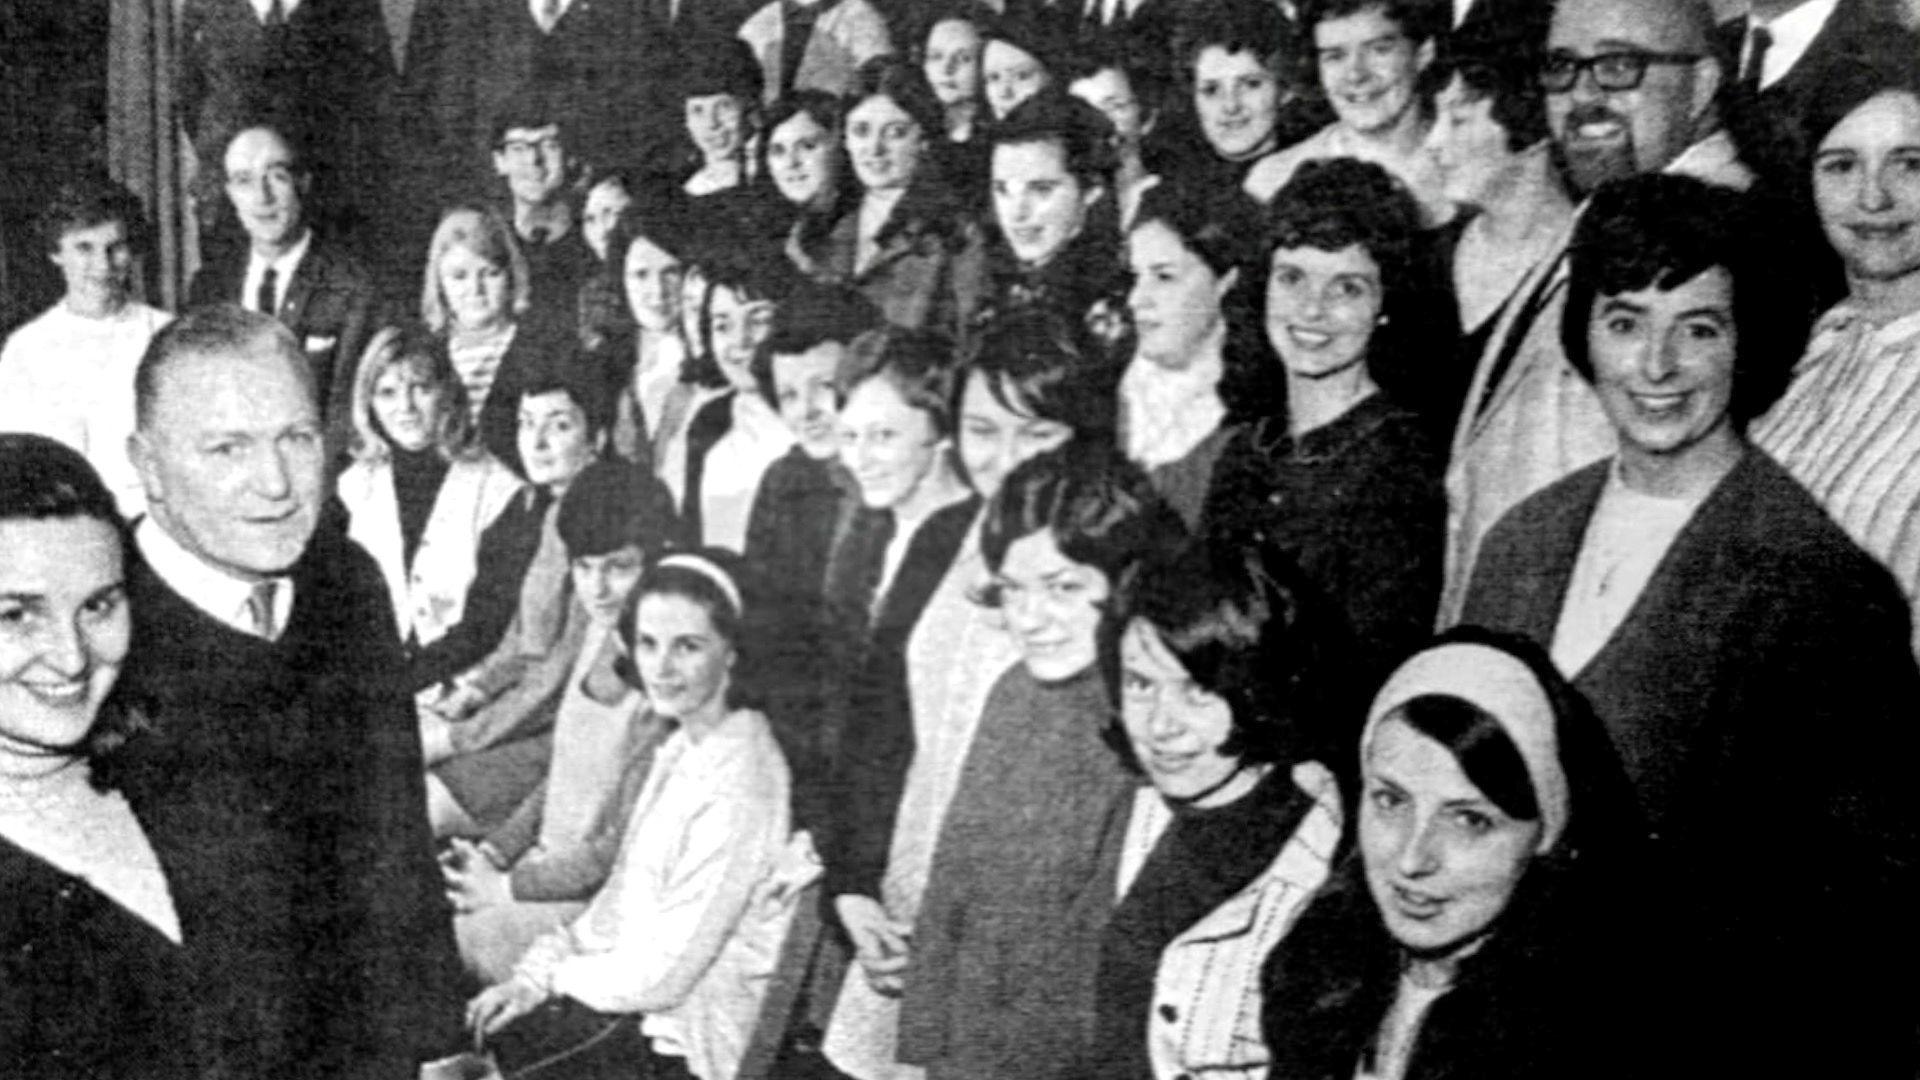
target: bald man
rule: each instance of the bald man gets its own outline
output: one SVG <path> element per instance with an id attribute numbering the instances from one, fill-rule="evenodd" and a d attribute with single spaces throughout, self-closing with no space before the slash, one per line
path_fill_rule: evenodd
<path id="1" fill-rule="evenodd" d="M 1559 0 L 1553 11 L 1542 75 L 1551 132 L 1576 186 L 1585 191 L 1612 177 L 1669 171 L 1744 191 L 1754 179 L 1721 122 L 1716 99 L 1725 77 L 1712 37 L 1715 25 L 1707 0 Z M 1478 363 L 1452 445 L 1447 481 L 1449 514 L 1446 586 L 1441 605 L 1442 626 L 1456 619 L 1481 538 L 1503 514 L 1529 495 L 1614 451 L 1615 437 L 1590 386 L 1567 365 L 1559 335 L 1566 277 L 1563 244 L 1532 270 L 1505 308 Z"/>
<path id="2" fill-rule="evenodd" d="M 127 573 L 135 642 L 121 685 L 145 706 L 152 729 L 127 745 L 117 779 L 146 826 L 169 878 L 195 983 L 194 1039 L 208 1078 L 404 1076 L 448 1035 L 440 1026 L 458 1020 L 452 941 L 423 812 L 422 761 L 382 576 L 373 561 L 326 520 L 323 440 L 308 361 L 287 329 L 266 315 L 228 305 L 190 310 L 154 339 L 135 376 L 136 428 L 128 449 L 148 498 Z"/>

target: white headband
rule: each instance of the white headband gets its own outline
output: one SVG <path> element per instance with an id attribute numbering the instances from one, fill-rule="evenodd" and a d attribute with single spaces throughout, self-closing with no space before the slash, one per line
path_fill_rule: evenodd
<path id="1" fill-rule="evenodd" d="M 1447 695 L 1466 701 L 1493 717 L 1517 748 L 1531 780 L 1542 817 L 1543 828 L 1536 853 L 1548 852 L 1565 830 L 1569 811 L 1568 783 L 1559 758 L 1554 709 L 1531 669 L 1514 656 L 1489 646 L 1470 643 L 1450 643 L 1423 651 L 1407 661 L 1391 676 L 1373 701 L 1360 745 L 1363 761 L 1383 719 L 1413 698 L 1428 695 Z"/>
<path id="2" fill-rule="evenodd" d="M 740 591 L 731 576 L 718 565 L 706 557 L 692 553 L 677 553 L 661 559 L 655 565 L 656 569 L 677 567 L 689 570 L 711 581 L 731 603 L 736 617 L 744 615 L 744 605 Z"/>

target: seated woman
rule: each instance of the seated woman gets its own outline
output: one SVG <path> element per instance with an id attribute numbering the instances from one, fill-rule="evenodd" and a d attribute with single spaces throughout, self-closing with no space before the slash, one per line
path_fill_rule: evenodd
<path id="1" fill-rule="evenodd" d="M 77 180 L 61 186 L 35 221 L 48 260 L 59 268 L 65 289 L 59 302 L 9 335 L 0 351 L 0 431 L 32 432 L 56 439 L 85 455 L 113 491 L 123 514 L 132 519 L 145 509 L 144 491 L 124 449 L 134 427 L 134 371 L 151 338 L 172 316 L 132 298 L 134 264 L 145 243 L 145 219 L 139 201 L 123 187 L 106 179 Z"/>
<path id="2" fill-rule="evenodd" d="M 1589 381 L 1617 436 L 1618 452 L 1521 502 L 1487 534 L 1466 598 L 1465 621 L 1523 634 L 1548 649 L 1611 732 L 1646 820 L 1678 941 L 1669 976 L 1694 990 L 1697 1044 L 1744 1073 L 1820 1071 L 1815 1061 L 1852 1061 L 1867 1073 L 1912 1056 L 1911 1011 L 1873 990 L 1914 944 L 1900 900 L 1913 885 L 1914 815 L 1892 761 L 1906 761 L 1916 680 L 1904 600 L 1884 570 L 1854 544 L 1771 458 L 1748 445 L 1741 428 L 1786 372 L 1792 336 L 1774 329 L 1793 309 L 1773 299 L 1780 280 L 1764 230 L 1741 195 L 1691 179 L 1658 174 L 1602 187 L 1590 200 L 1574 232 L 1562 343 L 1571 366 Z M 1800 853 L 1795 872 L 1773 881 L 1765 911 L 1724 902 L 1761 860 L 1788 848 Z M 1871 761 L 1811 733 L 1845 728 L 1874 732 Z M 1775 986 L 1822 985 L 1818 999 L 1782 1001 Z M 1771 1036 L 1749 1050 L 1742 1034 L 1758 1025 Z M 1770 827 L 1755 832 L 1751 816 L 1765 805 Z"/>
<path id="3" fill-rule="evenodd" d="M 1447 516 L 1441 466 L 1420 417 L 1403 405 L 1387 382 L 1413 293 L 1410 250 L 1418 212 L 1410 196 L 1377 165 L 1342 159 L 1306 164 L 1268 210 L 1265 332 L 1285 372 L 1286 408 L 1241 427 L 1221 453 L 1202 516 L 1203 530 L 1274 549 L 1298 565 L 1343 616 L 1355 639 L 1355 675 L 1362 687 L 1375 685 L 1397 659 L 1429 634 L 1441 584 L 1441 550 Z"/>
<path id="4" fill-rule="evenodd" d="M 1092 1022 L 1091 951 L 1071 947 L 1075 900 L 1097 886 L 1099 841 L 1110 809 L 1136 782 L 1100 740 L 1115 707 L 1098 663 L 1103 641 L 1110 641 L 1113 591 L 1143 557 L 1182 543 L 1184 530 L 1135 466 L 1099 447 L 1068 447 L 1032 458 L 1010 473 L 989 508 L 980 543 L 993 578 L 981 598 L 1002 612 L 1023 660 L 1000 678 L 988 698 L 935 849 L 933 865 L 910 941 L 896 931 L 855 934 L 862 966 L 885 987 L 899 986 L 897 956 L 910 952 L 901 1011 L 899 1058 L 945 1077 L 1057 1076 L 1079 1054 Z"/>
<path id="5" fill-rule="evenodd" d="M 1327 668 L 1332 650 L 1295 569 L 1248 550 L 1206 542 L 1157 554 L 1123 587 L 1118 606 L 1125 626 L 1108 674 L 1119 686 L 1120 716 L 1111 740 L 1126 762 L 1151 782 L 1119 801 L 1102 844 L 1103 879 L 1090 895 L 1089 923 L 1098 928 L 1094 1039 L 1074 1075 L 1096 1080 L 1260 1071 L 1267 1060 L 1259 1026 L 1261 964 L 1324 880 L 1342 835 L 1341 794 L 1329 766 L 1343 720 Z"/>
<path id="6" fill-rule="evenodd" d="M 736 37 L 714 34 L 689 37 L 682 46 L 683 62 L 672 83 L 682 106 L 686 133 L 698 157 L 673 174 L 670 186 L 654 195 L 649 213 L 682 215 L 695 233 L 710 227 L 731 229 L 759 241 L 778 242 L 793 222 L 790 206 L 771 189 L 762 170 L 761 149 L 762 72 L 747 44 Z"/>
<path id="7" fill-rule="evenodd" d="M 936 166 L 945 140 L 944 112 L 922 74 L 907 62 L 886 56 L 864 65 L 846 113 L 845 145 L 862 192 L 858 205 L 834 218 L 804 217 L 787 243 L 787 255 L 803 274 L 819 282 L 852 284 L 880 308 L 889 323 L 906 328 L 936 330 L 954 337 L 970 324 L 983 296 L 985 268 L 981 239 L 963 194 L 955 192 Z"/>
<path id="8" fill-rule="evenodd" d="M 989 251 L 988 308 L 995 314 L 1037 305 L 1084 325 L 1104 340 L 1116 340 L 1123 330 L 1117 313 L 1126 288 L 1113 194 L 1115 161 L 1111 149 L 1111 126 L 1099 111 L 1060 90 L 1052 89 L 1028 98 L 994 126 L 989 136 L 991 197 L 996 227 Z"/>
<path id="9" fill-rule="evenodd" d="M 940 830 L 990 689 L 1018 659 L 1018 650 L 999 613 L 971 600 L 990 575 L 979 547 L 985 510 L 975 516 L 948 571 L 933 592 L 906 642 L 906 685 L 912 720 L 912 753 L 876 893 L 841 896 L 837 906 L 849 921 L 883 929 L 901 941 L 910 940 Z M 1029 459 L 1070 442 L 1103 445 L 1111 441 L 1114 383 L 1109 368 L 1090 360 L 1076 328 L 1038 309 L 993 321 L 984 331 L 980 348 L 956 380 L 957 454 L 970 487 L 983 500 L 992 501 L 1010 472 Z M 862 957 L 862 966 L 843 981 L 822 1049 L 839 1070 L 866 1080 L 918 1073 L 897 1061 L 898 995 L 876 989 L 897 976 L 908 960 L 904 953 Z"/>
<path id="10" fill-rule="evenodd" d="M 1410 1080 L 1467 1075 L 1497 1080 L 1576 1075 L 1665 1075 L 1656 1060 L 1673 1044 L 1654 1039 L 1659 997 L 1658 951 L 1637 936 L 1656 901 L 1633 897 L 1637 818 L 1607 738 L 1550 663 L 1525 641 L 1460 629 L 1420 651 L 1396 670 L 1373 701 L 1362 738 L 1357 844 L 1265 963 L 1263 1023 L 1271 1076 L 1320 1080 Z M 1646 1033 L 1648 1041 L 1620 1039 L 1627 1030 Z"/>
<path id="11" fill-rule="evenodd" d="M 578 301 L 577 322 L 581 343 L 590 348 L 599 348 L 629 323 L 620 269 L 616 264 L 611 242 L 619 222 L 628 215 L 634 202 L 634 183 L 626 171 L 614 169 L 597 174 L 586 185 L 580 216 L 581 236 L 593 258 L 592 267 L 581 282 Z"/>
<path id="12" fill-rule="evenodd" d="M 620 456 L 650 471 L 655 467 L 657 448 L 670 440 L 675 417 L 668 403 L 675 398 L 688 353 L 680 328 L 684 314 L 682 287 L 693 247 L 691 234 L 670 214 L 644 218 L 630 209 L 617 223 L 609 240 L 608 287 L 617 291 L 624 309 L 618 328 L 609 333 L 599 350 L 605 375 L 616 390 L 616 414 L 611 446 Z"/>
<path id="13" fill-rule="evenodd" d="M 1439 88 L 1435 98 L 1436 116 L 1426 143 L 1443 196 L 1462 210 L 1439 235 L 1436 254 L 1441 270 L 1451 278 L 1462 339 L 1449 366 L 1453 372 L 1426 407 L 1446 424 L 1440 435 L 1450 441 L 1474 369 L 1505 309 L 1540 264 L 1563 251 L 1575 208 L 1555 160 L 1538 73 L 1542 47 L 1524 24 L 1488 18 L 1474 21 L 1446 38 L 1429 76 Z"/>
<path id="14" fill-rule="evenodd" d="M 1177 181 L 1149 190 L 1127 239 L 1127 258 L 1134 282 L 1126 297 L 1134 328 L 1134 351 L 1120 384 L 1119 444 L 1128 457 L 1147 471 L 1158 491 L 1192 528 L 1197 527 L 1223 449 L 1237 427 L 1280 412 L 1283 398 L 1272 350 L 1258 326 L 1258 299 L 1265 275 L 1261 264 L 1263 223 L 1256 205 L 1235 191 L 1205 191 Z"/>
<path id="15" fill-rule="evenodd" d="M 1441 9 L 1420 0 L 1323 0 L 1303 6 L 1302 29 L 1310 47 L 1320 86 L 1335 115 L 1335 121 L 1294 146 L 1282 148 L 1252 167 L 1243 184 L 1248 193 L 1263 204 L 1271 201 L 1306 161 L 1347 158 L 1377 163 L 1407 187 L 1420 202 L 1424 226 L 1439 226 L 1452 218 L 1455 209 L 1442 195 L 1434 164 L 1424 145 L 1433 118 L 1424 78 L 1445 27 Z"/>
<path id="16" fill-rule="evenodd" d="M 947 0 L 929 16 L 919 51 L 920 66 L 945 111 L 947 142 L 940 170 L 963 192 L 980 192 L 986 182 L 986 165 L 982 135 L 988 123 L 987 105 L 983 93 L 982 65 L 983 31 L 995 18 L 991 9 L 973 0 Z"/>
<path id="17" fill-rule="evenodd" d="M 536 939 L 513 966 L 512 974 L 472 999 L 467 1016 L 476 1037 L 494 1039 L 509 1074 L 573 1042 L 587 1014 L 639 1014 L 638 1030 L 651 1044 L 635 1047 L 632 1027 L 620 1025 L 624 1044 L 599 1074 L 725 1080 L 736 1072 L 793 907 L 765 887 L 789 839 L 788 770 L 763 714 L 732 705 L 731 690 L 742 607 L 739 590 L 717 552 L 668 555 L 649 569 L 619 626 L 631 653 L 631 683 L 645 694 L 653 712 L 676 728 L 659 747 L 625 828 L 611 874 L 577 919 Z M 558 1008 L 534 1012 L 549 1001 Z"/>
<path id="18" fill-rule="evenodd" d="M 1166 166 L 1162 173 L 1203 190 L 1221 192 L 1241 186 L 1256 162 L 1302 138 L 1320 125 L 1324 106 L 1301 92 L 1308 69 L 1295 26 L 1279 5 L 1260 0 L 1226 0 L 1192 9 L 1176 39 L 1181 80 L 1188 89 L 1198 137 L 1172 126 L 1163 126 L 1157 156 Z"/>
<path id="19" fill-rule="evenodd" d="M 0 433 L 0 653 L 8 670 L 0 715 L 0 880 L 8 898 L 0 919 L 0 1055 L 17 1075 L 56 1080 L 185 1080 L 203 1075 L 194 1053 L 192 997 L 181 926 L 163 867 L 126 798 L 94 774 L 97 765 L 141 726 L 131 703 L 111 696 L 130 643 L 131 621 L 122 582 L 126 535 L 112 495 L 79 452 L 40 435 Z"/>
<path id="20" fill-rule="evenodd" d="M 573 599 L 560 644 L 521 683 L 523 701 L 537 685 L 552 701 L 551 740 L 511 742 L 441 764 L 434 775 L 465 808 L 469 793 L 486 793 L 474 801 L 481 810 L 507 805 L 510 813 L 470 814 L 443 857 L 461 953 L 470 970 L 488 982 L 503 979 L 532 939 L 576 917 L 607 876 L 626 820 L 665 727 L 640 694 L 618 678 L 618 663 L 624 652 L 615 629 L 647 565 L 662 552 L 669 538 L 659 488 L 635 485 L 630 467 L 606 459 L 589 466 L 569 488 L 557 524 L 569 558 Z M 470 721 L 455 726 L 457 736 L 477 724 Z"/>
<path id="21" fill-rule="evenodd" d="M 425 267 L 421 303 L 421 320 L 437 336 L 466 392 L 469 419 L 484 450 L 525 476 L 516 444 L 516 413 L 523 384 L 539 369 L 571 359 L 580 349 L 569 326 L 525 318 L 531 305 L 531 284 L 526 261 L 507 221 L 492 209 L 457 207 L 444 213 L 433 235 Z"/>
<path id="22" fill-rule="evenodd" d="M 349 514 L 349 535 L 375 558 L 386 580 L 400 640 L 414 648 L 433 643 L 462 620 L 465 602 L 477 571 L 482 536 L 522 490 L 520 478 L 473 442 L 464 388 L 447 359 L 422 328 L 385 327 L 371 340 L 354 383 L 352 463 L 336 480 L 336 493 Z"/>

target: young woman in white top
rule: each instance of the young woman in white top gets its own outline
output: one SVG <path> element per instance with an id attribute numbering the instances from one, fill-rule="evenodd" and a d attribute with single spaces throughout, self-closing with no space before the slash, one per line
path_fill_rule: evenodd
<path id="1" fill-rule="evenodd" d="M 788 772 L 765 716 L 730 702 L 742 599 L 721 552 L 668 555 L 649 570 L 620 626 L 631 651 L 631 677 L 646 694 L 653 711 L 678 727 L 662 744 L 627 825 L 610 877 L 577 920 L 536 940 L 506 979 L 471 1000 L 467 1019 L 477 1037 L 498 1039 L 504 1068 L 538 1059 L 568 1043 L 566 1010 L 638 1015 L 651 1060 L 626 1062 L 638 1075 L 718 1080 L 736 1073 L 793 908 L 768 882 L 789 837 Z M 528 1017 L 550 1000 L 563 1007 Z"/>

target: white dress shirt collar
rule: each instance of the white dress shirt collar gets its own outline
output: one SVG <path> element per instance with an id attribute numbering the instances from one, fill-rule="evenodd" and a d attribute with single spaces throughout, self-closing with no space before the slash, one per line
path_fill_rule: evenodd
<path id="1" fill-rule="evenodd" d="M 270 262 L 250 250 L 247 268 L 239 300 L 243 307 L 253 308 L 265 272 L 270 266 L 276 274 L 274 310 L 266 313 L 277 316 L 284 305 L 294 276 L 311 247 L 313 232 L 308 228 L 298 241 L 278 257 Z"/>
<path id="2" fill-rule="evenodd" d="M 1809 0 L 1767 23 L 1753 23 L 1743 44 L 1741 71 L 1745 71 L 1753 47 L 1752 27 L 1764 26 L 1771 34 L 1772 40 L 1762 65 L 1760 85 L 1763 89 L 1781 80 L 1805 54 L 1838 7 L 1839 0 Z"/>
<path id="3" fill-rule="evenodd" d="M 143 558 L 161 580 L 195 607 L 235 630 L 251 635 L 256 633 L 249 605 L 253 585 L 213 567 L 184 547 L 150 515 L 141 519 L 135 528 L 135 542 Z M 294 599 L 292 580 L 283 577 L 276 579 L 272 603 L 274 627 L 284 629 L 290 616 Z"/>
<path id="4" fill-rule="evenodd" d="M 250 0 L 251 5 L 258 19 L 264 24 L 268 19 L 275 0 Z M 283 20 L 290 17 L 295 9 L 299 6 L 300 0 L 279 0 L 279 6 Z"/>

